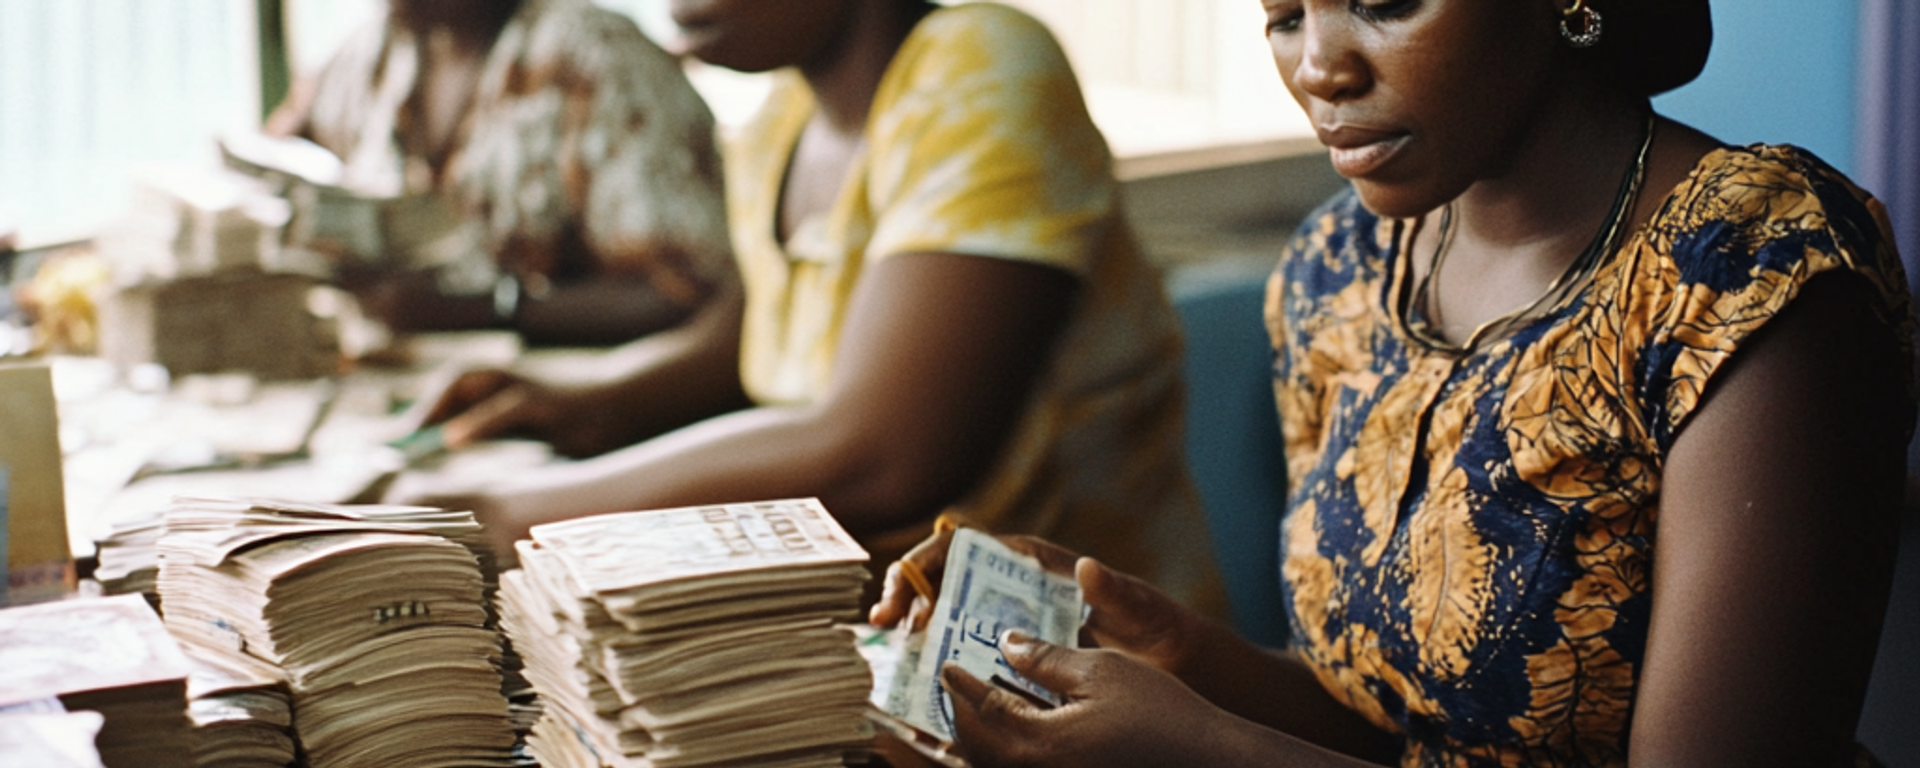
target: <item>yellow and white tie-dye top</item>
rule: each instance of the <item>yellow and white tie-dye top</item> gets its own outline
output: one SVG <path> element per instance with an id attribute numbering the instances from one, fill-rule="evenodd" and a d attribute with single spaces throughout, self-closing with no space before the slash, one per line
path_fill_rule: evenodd
<path id="1" fill-rule="evenodd" d="M 1076 81 L 1057 43 L 1040 23 L 1016 10 L 992 4 L 966 4 L 934 10 L 914 28 L 887 69 L 871 108 L 865 143 L 831 209 L 799 224 L 784 245 L 776 239 L 776 218 L 790 154 L 815 107 L 814 96 L 796 72 L 784 72 L 760 114 L 727 143 L 727 194 L 733 239 L 747 294 L 741 373 L 748 393 L 761 404 L 804 404 L 822 395 L 833 368 L 851 298 L 864 272 L 886 258 L 907 253 L 943 252 L 1037 263 L 1069 271 L 1081 280 L 1079 304 L 1012 437 L 990 471 L 953 509 L 994 532 L 1039 534 L 1159 584 L 1182 598 L 1217 611 L 1219 590 L 1201 513 L 1184 464 L 1179 329 L 1157 270 L 1146 262 L 1123 219 L 1107 146 L 1088 116 Z M 883 565 L 928 532 L 925 523 L 863 541 Z"/>

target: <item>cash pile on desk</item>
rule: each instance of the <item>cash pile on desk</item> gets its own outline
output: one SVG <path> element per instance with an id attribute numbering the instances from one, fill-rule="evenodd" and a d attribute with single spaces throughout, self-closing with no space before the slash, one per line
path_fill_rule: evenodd
<path id="1" fill-rule="evenodd" d="M 201 274 L 227 269 L 271 266 L 277 259 L 282 232 L 293 212 L 290 203 L 272 194 L 266 184 L 240 173 L 220 168 L 185 164 L 158 164 L 135 170 L 129 206 L 123 215 L 108 224 L 98 238 L 102 252 L 125 278 Z"/>
<path id="2" fill-rule="evenodd" d="M 247 658 L 243 666 L 221 666 L 220 661 L 230 662 L 245 654 L 227 654 L 215 659 L 190 652 L 194 668 L 188 679 L 189 716 L 193 726 L 193 751 L 195 768 L 252 768 L 258 766 L 289 766 L 296 760 L 296 750 L 291 731 L 292 719 L 288 692 L 272 667 Z"/>
<path id="3" fill-rule="evenodd" d="M 193 764 L 190 752 L 186 691 L 189 663 L 147 603 L 132 595 L 68 600 L 0 610 L 0 708 L 33 710 L 43 714 L 77 711 L 99 712 L 103 719 L 95 742 L 99 761 L 109 768 L 187 768 Z"/>
<path id="4" fill-rule="evenodd" d="M 147 598 L 154 608 L 159 609 L 158 588 L 159 559 L 157 549 L 160 537 L 166 532 L 164 518 L 156 515 L 118 524 L 113 527 L 111 535 L 97 543 L 97 566 L 93 575 L 108 595 L 139 594 Z"/>
<path id="5" fill-rule="evenodd" d="M 312 768 L 353 765 L 408 767 L 519 765 L 501 686 L 499 634 L 489 627 L 482 573 L 471 546 L 483 548 L 472 514 L 417 507 L 304 505 L 248 501 L 179 500 L 167 513 L 168 533 L 161 538 L 159 587 L 168 629 L 194 653 L 224 660 L 233 668 L 264 661 L 290 690 L 294 733 Z"/>
<path id="6" fill-rule="evenodd" d="M 868 556 L 816 500 L 808 499 L 614 514 L 535 527 L 518 549 L 522 568 L 502 575 L 502 623 L 526 662 L 526 675 L 540 693 L 545 710 L 528 741 L 533 755 L 546 768 L 690 768 L 721 765 L 836 766 L 871 742 L 871 727 L 863 720 L 871 676 L 842 622 L 856 617 Z"/>

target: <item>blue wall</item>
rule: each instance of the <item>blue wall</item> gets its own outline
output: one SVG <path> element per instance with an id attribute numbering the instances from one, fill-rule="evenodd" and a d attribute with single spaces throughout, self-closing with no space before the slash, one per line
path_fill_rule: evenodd
<path id="1" fill-rule="evenodd" d="M 1859 0 L 1715 0 L 1712 5 L 1716 39 L 1706 68 L 1697 81 L 1654 100 L 1659 111 L 1730 143 L 1790 143 L 1806 147 L 1845 173 L 1854 174 L 1855 80 Z"/>

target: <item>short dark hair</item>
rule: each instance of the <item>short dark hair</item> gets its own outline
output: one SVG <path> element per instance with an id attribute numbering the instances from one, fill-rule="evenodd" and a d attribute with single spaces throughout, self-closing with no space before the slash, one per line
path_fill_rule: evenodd
<path id="1" fill-rule="evenodd" d="M 1692 81 L 1704 69 L 1712 44 L 1713 34 L 1709 0 L 1588 0 L 1603 17 L 1602 41 L 1593 49 L 1611 75 L 1627 90 L 1648 96 L 1666 92 Z"/>

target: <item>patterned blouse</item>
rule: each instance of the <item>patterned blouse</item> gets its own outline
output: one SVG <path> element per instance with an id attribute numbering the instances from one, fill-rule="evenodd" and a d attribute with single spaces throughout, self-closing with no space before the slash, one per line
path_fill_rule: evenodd
<path id="1" fill-rule="evenodd" d="M 296 130 L 340 156 L 345 165 L 344 186 L 375 195 L 442 195 L 462 217 L 449 246 L 409 255 L 417 262 L 452 268 L 441 274 L 444 286 L 469 291 L 490 287 L 498 269 L 563 281 L 611 269 L 643 274 L 665 300 L 686 306 L 704 297 L 715 283 L 732 280 L 719 155 L 712 116 L 673 57 L 647 38 L 630 19 L 584 0 L 523 0 L 489 51 L 472 101 L 444 170 L 437 176 L 426 159 L 406 152 L 397 136 L 405 132 L 418 86 L 422 46 L 403 25 L 389 22 L 385 13 L 347 39 L 316 76 L 311 103 Z"/>
<path id="2" fill-rule="evenodd" d="M 1651 611 L 1651 571 L 1663 461 L 1717 370 L 1816 275 L 1837 269 L 1859 274 L 1879 290 L 1875 310 L 1907 346 L 1908 291 L 1880 204 L 1810 154 L 1792 147 L 1754 146 L 1713 151 L 1666 199 L 1652 221 L 1599 266 L 1585 286 L 1467 354 L 1416 342 L 1397 302 L 1410 271 L 1400 248 L 1409 222 L 1374 217 L 1350 192 L 1334 199 L 1304 224 L 1269 284 L 1267 319 L 1277 352 L 1274 373 L 1288 459 L 1290 499 L 1281 534 L 1282 578 L 1297 648 L 1332 694 L 1379 726 L 1408 737 L 1403 766 L 1624 765 L 1627 731 Z"/>
<path id="3" fill-rule="evenodd" d="M 747 300 L 741 374 L 749 395 L 762 404 L 803 404 L 822 397 L 831 377 L 851 300 L 866 272 L 900 254 L 941 252 L 1043 265 L 1073 274 L 1080 280 L 1079 298 L 1046 370 L 994 466 L 953 509 L 989 531 L 1041 535 L 1160 584 L 1188 603 L 1220 614 L 1225 604 L 1199 504 L 1185 466 L 1180 372 L 1181 332 L 1157 270 L 1146 261 L 1124 221 L 1107 145 L 1093 124 L 1067 61 L 1047 29 L 1022 12 L 992 3 L 967 3 L 935 9 L 916 25 L 889 64 L 871 106 L 865 141 L 832 208 L 797 225 L 784 243 L 775 237 L 781 190 L 793 148 L 816 107 L 811 92 L 796 72 L 783 72 L 762 110 L 726 147 L 728 209 Z M 927 534 L 926 522 L 862 539 L 882 568 Z"/>

